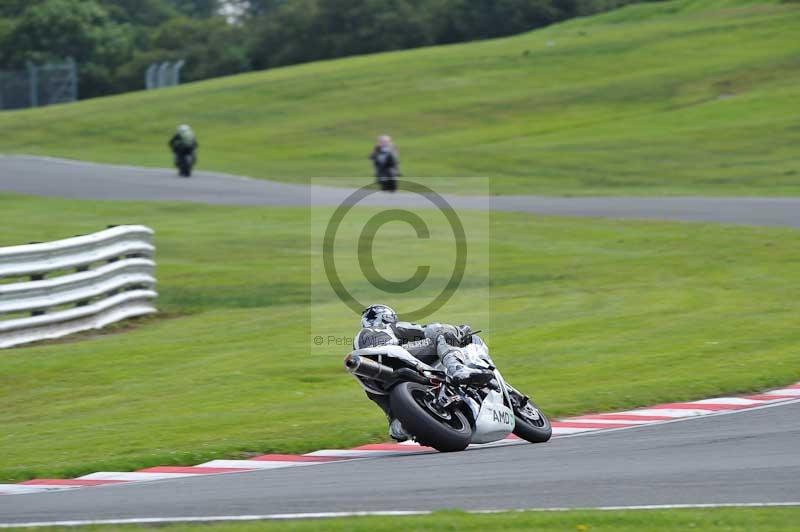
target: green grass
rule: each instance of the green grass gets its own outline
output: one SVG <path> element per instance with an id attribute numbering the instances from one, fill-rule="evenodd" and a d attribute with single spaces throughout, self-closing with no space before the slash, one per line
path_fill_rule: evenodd
<path id="1" fill-rule="evenodd" d="M 300 452 L 385 440 L 385 420 L 340 365 L 347 347 L 311 348 L 311 322 L 323 317 L 330 332 L 354 334 L 357 320 L 317 286 L 326 284 L 312 275 L 309 225 L 319 213 L 305 210 L 214 207 L 186 204 L 94 202 L 0 196 L 0 245 L 50 240 L 133 220 L 157 230 L 159 307 L 170 319 L 145 321 L 131 331 L 0 352 L 0 481 L 21 480 L 35 476 L 72 476 L 100 470 L 126 470 L 161 464 L 194 464 L 204 460 L 273 451 Z M 492 214 L 487 232 L 474 231 L 472 246 L 491 248 L 491 287 L 470 278 L 435 319 L 469 323 L 484 330 L 496 362 L 510 381 L 531 393 L 551 416 L 603 411 L 766 388 L 800 380 L 800 332 L 796 326 L 800 232 L 786 229 L 647 222 L 560 219 L 512 214 Z M 398 277 L 416 267 L 419 255 L 430 257 L 434 273 L 447 262 L 411 235 L 399 235 L 393 259 Z M 465 225 L 480 229 L 484 215 L 464 212 Z M 419 295 L 390 301 L 402 310 L 418 302 Z M 350 285 L 359 278 L 353 269 L 342 266 L 342 276 Z M 362 286 L 355 293 L 369 299 L 369 289 Z M 353 236 L 354 228 L 346 225 L 344 237 Z"/>
<path id="2" fill-rule="evenodd" d="M 511 512 L 482 515 L 475 515 L 454 511 L 440 511 L 428 516 L 339 518 L 335 519 L 287 521 L 264 521 L 240 523 L 190 524 L 177 524 L 160 527 L 169 532 L 191 531 L 226 532 L 238 532 L 288 530 L 299 532 L 320 530 L 331 531 L 362 531 L 373 532 L 401 530 L 418 531 L 460 531 L 509 530 L 566 531 L 578 532 L 627 531 L 636 532 L 645 530 L 674 531 L 750 532 L 795 531 L 800 513 L 800 509 L 796 507 L 780 508 L 738 508 L 618 511 L 598 511 L 582 510 L 559 512 Z M 47 528 L 42 530 L 109 530 L 106 526 L 93 526 L 74 528 Z M 120 530 L 140 530 L 140 526 L 114 526 Z"/>
<path id="3" fill-rule="evenodd" d="M 572 195 L 797 195 L 800 191 L 800 164 L 796 155 L 800 137 L 800 75 L 800 6 L 795 2 L 731 0 L 678 0 L 629 6 L 603 15 L 574 20 L 511 38 L 322 62 L 196 83 L 173 89 L 136 93 L 37 110 L 0 113 L 0 151 L 52 155 L 106 162 L 169 167 L 165 142 L 177 123 L 191 122 L 199 133 L 201 168 L 288 181 L 300 181 L 310 176 L 339 176 L 345 184 L 364 183 L 371 171 L 366 157 L 374 136 L 388 130 L 398 140 L 407 176 L 490 176 L 493 193 Z M 456 179 L 449 188 L 464 191 Z"/>

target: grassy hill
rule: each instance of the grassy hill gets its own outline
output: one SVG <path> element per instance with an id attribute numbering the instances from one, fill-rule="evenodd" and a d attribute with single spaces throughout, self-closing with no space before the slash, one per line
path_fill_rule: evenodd
<path id="1" fill-rule="evenodd" d="M 600 16 L 575 20 L 511 38 L 322 62 L 214 80 L 171 89 L 137 93 L 36 110 L 0 113 L 0 151 L 55 155 L 96 161 L 159 166 L 171 164 L 165 143 L 176 123 L 191 122 L 199 133 L 202 168 L 297 182 L 309 176 L 341 176 L 345 184 L 363 182 L 371 173 L 366 157 L 375 134 L 391 132 L 399 143 L 406 176 L 491 176 L 494 193 L 581 194 L 625 194 L 794 195 L 800 193 L 800 164 L 796 155 L 800 139 L 800 4 L 735 0 L 679 0 L 631 6 Z"/>

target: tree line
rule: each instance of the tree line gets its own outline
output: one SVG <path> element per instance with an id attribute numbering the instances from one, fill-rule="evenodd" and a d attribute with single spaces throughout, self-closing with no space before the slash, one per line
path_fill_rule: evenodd
<path id="1" fill-rule="evenodd" d="M 0 5 L 0 70 L 23 68 L 27 61 L 39 64 L 71 57 L 79 64 L 80 94 L 83 98 L 143 89 L 144 72 L 150 63 L 168 60 L 186 59 L 182 80 L 191 81 L 255 70 L 336 57 L 490 38 L 518 33 L 573 17 L 611 9 L 637 0 L 38 0 L 1 0 Z"/>

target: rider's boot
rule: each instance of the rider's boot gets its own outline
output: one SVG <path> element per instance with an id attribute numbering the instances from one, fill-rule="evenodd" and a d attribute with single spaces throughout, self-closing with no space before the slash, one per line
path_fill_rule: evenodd
<path id="1" fill-rule="evenodd" d="M 486 384 L 494 378 L 494 373 L 489 370 L 471 368 L 465 365 L 463 361 L 462 355 L 459 349 L 446 343 L 444 336 L 439 336 L 437 340 L 437 352 L 441 358 L 447 375 L 456 382 L 482 385 Z"/>
<path id="2" fill-rule="evenodd" d="M 399 420 L 395 418 L 392 414 L 388 397 L 385 395 L 380 395 L 366 392 L 368 398 L 374 402 L 383 410 L 387 417 L 389 434 L 391 438 L 399 442 L 405 441 L 411 438 L 410 436 L 405 430 Z"/>
<path id="3" fill-rule="evenodd" d="M 402 442 L 407 440 L 411 437 L 406 431 L 398 419 L 389 417 L 389 433 L 390 437 L 398 442 Z"/>

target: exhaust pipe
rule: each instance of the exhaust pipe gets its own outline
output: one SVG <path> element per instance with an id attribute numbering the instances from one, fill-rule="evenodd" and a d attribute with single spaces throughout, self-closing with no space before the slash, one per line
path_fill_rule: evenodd
<path id="1" fill-rule="evenodd" d="M 394 376 L 394 370 L 390 367 L 379 363 L 371 359 L 353 354 L 348 354 L 345 359 L 344 364 L 347 371 L 354 375 L 380 381 L 386 381 L 390 379 Z"/>

